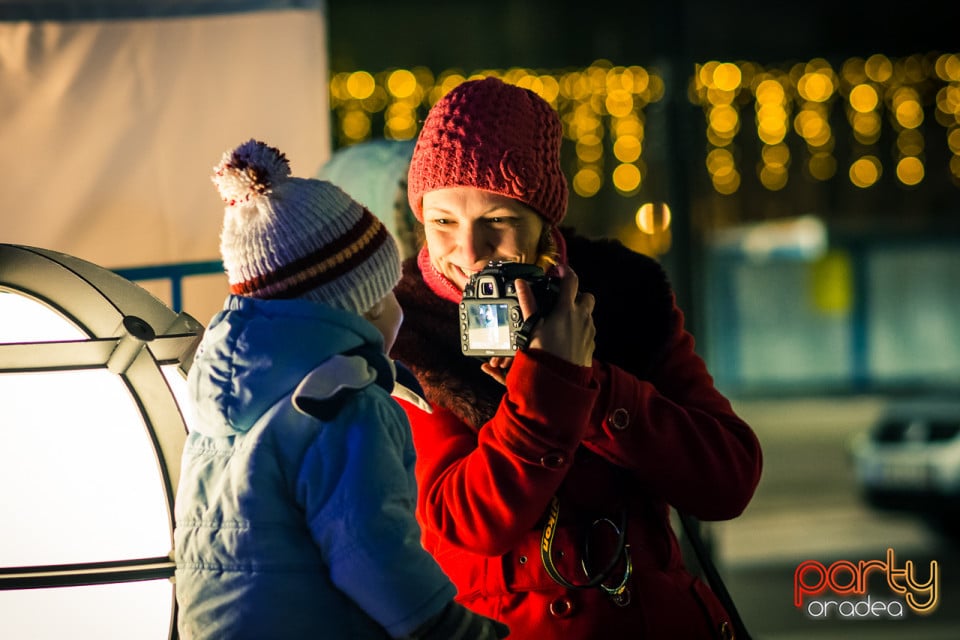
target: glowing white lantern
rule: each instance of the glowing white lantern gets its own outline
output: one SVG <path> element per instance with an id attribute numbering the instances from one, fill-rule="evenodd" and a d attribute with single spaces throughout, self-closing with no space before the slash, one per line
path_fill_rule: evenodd
<path id="1" fill-rule="evenodd" d="M 0 243 L 0 553 L 0 638 L 175 638 L 173 503 L 188 420 L 183 402 L 186 372 L 204 328 L 190 315 L 176 313 L 144 289 L 110 271 L 71 256 L 36 248 Z"/>

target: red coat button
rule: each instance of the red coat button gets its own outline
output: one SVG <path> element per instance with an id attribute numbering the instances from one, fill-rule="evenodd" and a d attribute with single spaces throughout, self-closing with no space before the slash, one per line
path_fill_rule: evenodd
<path id="1" fill-rule="evenodd" d="M 623 408 L 618 408 L 609 416 L 608 421 L 613 428 L 620 430 L 626 429 L 629 425 L 630 420 L 628 411 Z"/>
<path id="2" fill-rule="evenodd" d="M 557 469 L 563 466 L 566 461 L 566 457 L 562 451 L 550 451 L 543 455 L 540 460 L 540 464 L 544 467 L 552 469 Z"/>
<path id="3" fill-rule="evenodd" d="M 552 616 L 559 618 L 564 618 L 570 616 L 573 612 L 573 604 L 571 600 L 567 598 L 558 598 L 551 602 L 549 606 L 549 611 Z"/>

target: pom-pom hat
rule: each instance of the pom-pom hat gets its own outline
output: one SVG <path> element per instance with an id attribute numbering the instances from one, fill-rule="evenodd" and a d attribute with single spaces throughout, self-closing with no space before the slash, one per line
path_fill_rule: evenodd
<path id="1" fill-rule="evenodd" d="M 224 154 L 211 177 L 226 205 L 220 240 L 220 249 L 231 293 L 263 299 L 284 298 L 306 298 L 362 315 L 394 288 L 400 277 L 400 261 L 397 245 L 385 227 L 372 213 L 329 181 L 291 177 L 289 161 L 279 150 L 256 140 L 251 140 Z"/>
<path id="2" fill-rule="evenodd" d="M 463 82 L 450 91 L 434 105 L 428 114 L 415 146 L 408 174 L 408 198 L 414 214 L 422 221 L 422 199 L 424 193 L 448 187 L 473 187 L 519 200 L 538 213 L 550 224 L 559 225 L 566 213 L 568 193 L 566 180 L 560 165 L 560 147 L 562 139 L 562 125 L 556 111 L 542 98 L 533 91 L 509 84 L 493 77 Z"/>

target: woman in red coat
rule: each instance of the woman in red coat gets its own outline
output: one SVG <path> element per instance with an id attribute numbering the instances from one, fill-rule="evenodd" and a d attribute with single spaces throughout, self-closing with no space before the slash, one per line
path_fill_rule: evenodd
<path id="1" fill-rule="evenodd" d="M 728 614 L 708 586 L 686 571 L 669 518 L 669 506 L 706 521 L 738 516 L 750 501 L 761 473 L 761 451 L 755 435 L 716 388 L 685 327 L 667 278 L 658 263 L 611 240 L 590 240 L 559 226 L 566 212 L 567 185 L 559 164 L 561 124 L 555 111 L 533 92 L 489 78 L 459 84 L 431 109 L 417 142 L 409 170 L 408 200 L 424 228 L 425 242 L 418 255 L 407 260 L 396 293 L 406 317 L 391 355 L 411 367 L 424 388 L 431 410 L 405 403 L 417 448 L 418 513 L 425 545 L 458 588 L 458 600 L 473 610 L 507 623 L 515 640 L 643 638 L 721 638 L 733 635 Z M 494 260 L 539 265 L 560 284 L 554 297 L 539 295 L 521 278 L 515 291 L 525 318 L 548 298 L 556 301 L 529 335 L 529 343 L 512 357 L 497 356 L 484 361 L 462 354 L 459 303 L 468 280 Z"/>

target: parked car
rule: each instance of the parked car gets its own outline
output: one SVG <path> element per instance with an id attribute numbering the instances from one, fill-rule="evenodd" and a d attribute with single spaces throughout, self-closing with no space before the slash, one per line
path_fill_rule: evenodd
<path id="1" fill-rule="evenodd" d="M 960 534 L 960 395 L 956 398 L 917 398 L 892 400 L 872 427 L 853 441 L 851 451 L 856 482 L 865 500 L 875 508 L 907 511 L 922 516 L 951 534 Z"/>

